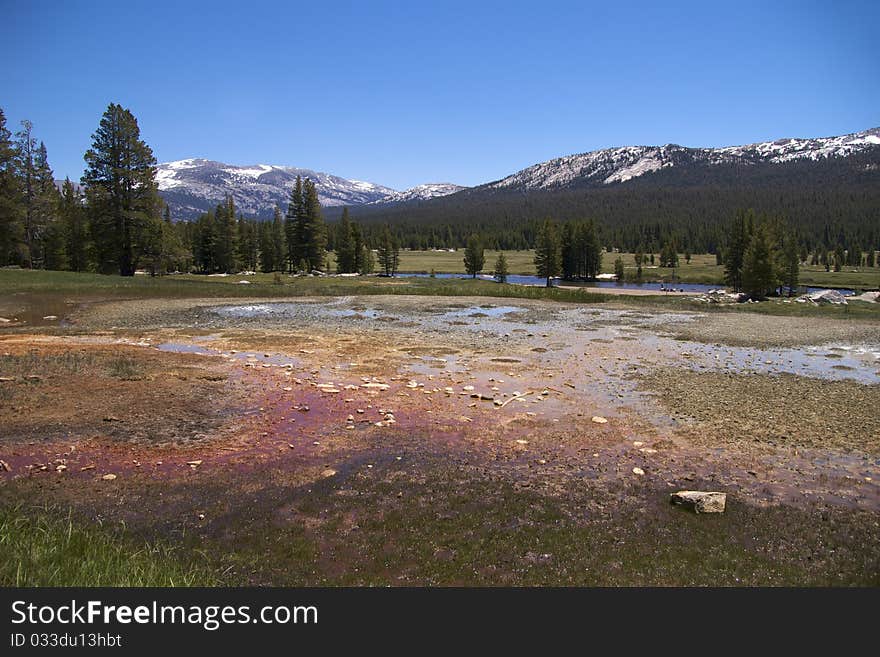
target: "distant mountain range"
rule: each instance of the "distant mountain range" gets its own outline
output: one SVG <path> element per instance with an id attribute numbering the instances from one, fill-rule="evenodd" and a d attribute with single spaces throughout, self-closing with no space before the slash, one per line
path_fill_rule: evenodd
<path id="1" fill-rule="evenodd" d="M 532 190 L 623 183 L 638 177 L 669 168 L 695 165 L 709 167 L 724 165 L 780 164 L 800 160 L 817 160 L 835 157 L 844 157 L 880 146 L 880 127 L 867 131 L 834 137 L 803 139 L 780 139 L 775 141 L 720 148 L 692 148 L 671 144 L 660 146 L 631 146 L 606 149 L 562 157 L 534 165 L 483 187 L 498 189 Z"/>
<path id="2" fill-rule="evenodd" d="M 161 195 L 170 206 L 173 217 L 178 220 L 192 219 L 214 207 L 229 193 L 233 195 L 237 208 L 247 217 L 272 218 L 276 204 L 285 212 L 296 176 L 310 179 L 315 183 L 322 205 L 326 207 L 363 205 L 373 203 L 396 203 L 417 199 L 425 199 L 458 191 L 465 188 L 449 184 L 426 184 L 402 192 L 374 183 L 347 179 L 333 175 L 302 168 L 262 164 L 249 166 L 234 165 L 203 159 L 187 159 L 158 165 L 157 179 Z"/>
<path id="3" fill-rule="evenodd" d="M 642 181 L 673 186 L 705 184 L 707 180 L 728 180 L 732 173 L 757 185 L 762 176 L 772 175 L 776 164 L 782 169 L 795 163 L 815 164 L 867 154 L 866 168 L 876 167 L 880 154 L 880 127 L 861 132 L 831 137 L 798 139 L 788 138 L 746 145 L 717 148 L 694 148 L 671 144 L 660 146 L 625 146 L 566 156 L 533 165 L 499 180 L 472 188 L 446 183 L 431 183 L 400 191 L 374 183 L 352 180 L 308 169 L 264 164 L 247 166 L 232 165 L 204 159 L 189 159 L 159 164 L 157 177 L 161 194 L 169 205 L 175 220 L 189 220 L 214 207 L 230 192 L 245 217 L 270 218 L 276 205 L 286 209 L 291 188 L 297 174 L 315 181 L 322 205 L 331 208 L 345 205 L 358 209 L 358 214 L 393 217 L 413 209 L 430 213 L 432 208 L 486 203 L 486 199 L 535 193 L 542 198 L 555 194 L 582 190 L 610 188 Z"/>

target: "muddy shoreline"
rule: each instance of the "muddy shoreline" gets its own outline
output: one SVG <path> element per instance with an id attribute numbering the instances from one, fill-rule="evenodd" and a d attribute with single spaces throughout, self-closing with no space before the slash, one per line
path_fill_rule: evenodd
<path id="1" fill-rule="evenodd" d="M 749 315 L 650 312 L 628 307 L 590 307 L 516 299 L 396 297 L 346 297 L 296 300 L 159 300 L 95 303 L 71 313 L 68 325 L 0 333 L 0 410 L 11 419 L 0 437 L 0 457 L 10 468 L 0 473 L 0 504 L 35 499 L 70 506 L 83 517 L 121 520 L 140 535 L 177 539 L 183 530 L 198 549 L 233 550 L 231 573 L 245 583 L 713 583 L 876 583 L 880 558 L 880 335 L 875 324 Z M 681 488 L 724 490 L 733 510 L 720 521 L 688 517 L 668 509 L 668 493 Z M 738 568 L 684 571 L 674 562 L 686 539 L 724 552 Z M 510 563 L 469 551 L 489 538 L 462 513 L 468 508 L 491 526 L 510 527 L 502 543 L 515 552 Z M 610 556 L 615 540 L 635 541 L 634 526 L 657 538 L 659 558 L 649 568 L 642 552 L 623 559 Z M 828 553 L 828 526 L 830 516 L 848 539 Z M 524 545 L 554 535 L 553 557 Z M 575 538 L 595 546 L 593 558 L 573 551 Z M 773 527 L 792 526 L 783 554 Z M 380 565 L 382 553 L 396 554 L 397 565 Z M 345 545 L 353 542 L 371 556 L 352 555 Z M 841 572 L 838 578 L 822 576 L 822 563 Z M 282 538 L 298 549 L 278 557 Z M 730 537 L 733 553 L 716 541 Z M 416 564 L 439 559 L 434 570 Z M 721 534 L 704 534 L 714 521 Z M 795 562 L 809 551 L 812 564 Z M 600 569 L 599 555 L 615 564 Z M 281 561 L 265 564 L 269 552 Z"/>

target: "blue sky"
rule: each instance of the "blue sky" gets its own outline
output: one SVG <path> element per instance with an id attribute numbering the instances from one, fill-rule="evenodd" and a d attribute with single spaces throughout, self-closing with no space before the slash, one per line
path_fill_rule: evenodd
<path id="1" fill-rule="evenodd" d="M 103 2 L 0 0 L 0 36 L 5 57 L 0 72 L 0 104 L 13 131 L 24 117 L 33 121 L 35 136 L 45 141 L 57 177 L 80 178 L 83 154 L 108 102 L 119 102 L 133 111 L 159 162 L 200 156 L 237 164 L 269 163 L 302 166 L 401 189 L 421 183 L 446 181 L 470 185 L 497 179 L 531 164 L 562 155 L 618 145 L 676 143 L 692 146 L 723 146 L 791 136 L 826 136 L 880 126 L 880 2 L 528 2 L 220 2 Z"/>

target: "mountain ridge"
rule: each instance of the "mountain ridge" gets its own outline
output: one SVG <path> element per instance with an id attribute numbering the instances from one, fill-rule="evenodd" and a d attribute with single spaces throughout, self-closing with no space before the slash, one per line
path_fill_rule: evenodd
<path id="1" fill-rule="evenodd" d="M 357 207 L 370 214 L 456 199 L 484 197 L 499 192 L 523 193 L 602 188 L 656 178 L 656 174 L 705 170 L 707 175 L 719 174 L 731 168 L 821 161 L 869 152 L 880 152 L 880 128 L 828 137 L 808 138 L 786 138 L 743 145 L 714 148 L 667 144 L 660 146 L 621 146 L 568 155 L 537 163 L 494 181 L 469 188 L 449 183 L 426 183 L 401 191 L 370 182 L 352 180 L 304 168 L 264 164 L 240 166 L 199 158 L 190 158 L 157 165 L 157 178 L 160 191 L 176 219 L 192 219 L 216 206 L 227 193 L 232 193 L 238 208 L 247 217 L 270 218 L 276 205 L 285 210 L 296 175 L 311 178 L 316 184 L 322 205 L 334 216 L 342 205 Z"/>

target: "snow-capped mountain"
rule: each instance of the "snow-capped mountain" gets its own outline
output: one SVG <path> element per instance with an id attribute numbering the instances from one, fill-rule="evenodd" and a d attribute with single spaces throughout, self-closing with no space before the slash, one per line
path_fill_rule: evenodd
<path id="1" fill-rule="evenodd" d="M 450 195 L 468 188 L 462 186 L 450 183 L 425 183 L 400 192 L 396 192 L 376 201 L 373 201 L 370 205 L 392 203 L 400 203 L 425 200 Z"/>
<path id="2" fill-rule="evenodd" d="M 692 148 L 671 144 L 663 146 L 632 146 L 606 149 L 558 158 L 531 166 L 498 181 L 487 184 L 483 188 L 520 190 L 557 188 L 579 185 L 604 185 L 623 182 L 666 168 L 684 165 L 701 165 L 774 163 L 779 164 L 803 159 L 816 160 L 835 157 L 844 157 L 880 146 L 880 127 L 866 131 L 833 137 L 806 139 L 782 139 L 770 142 L 720 148 Z"/>
<path id="3" fill-rule="evenodd" d="M 157 168 L 157 181 L 161 195 L 169 205 L 174 219 L 192 219 L 217 205 L 229 192 L 233 195 L 237 208 L 247 217 L 271 218 L 276 205 L 286 209 L 290 193 L 297 175 L 310 178 L 316 185 L 320 201 L 325 206 L 361 205 L 385 198 L 396 193 L 393 189 L 372 183 L 347 179 L 325 173 L 300 168 L 269 165 L 237 166 L 204 159 L 187 159 L 159 164 Z"/>

